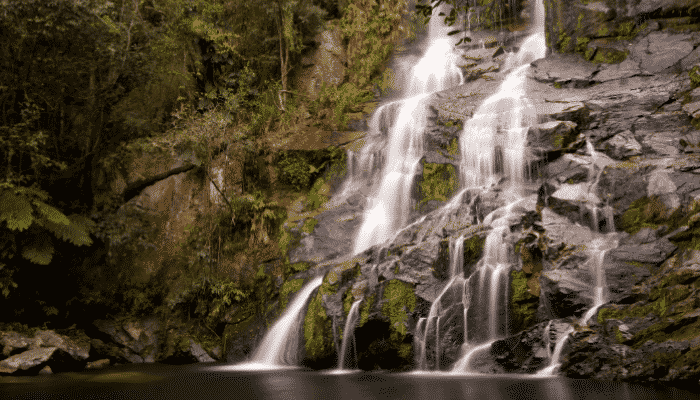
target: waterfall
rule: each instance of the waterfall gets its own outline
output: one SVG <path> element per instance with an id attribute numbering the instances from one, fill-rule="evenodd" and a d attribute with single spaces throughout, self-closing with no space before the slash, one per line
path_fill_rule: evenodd
<path id="1" fill-rule="evenodd" d="M 507 69 L 514 64 L 515 70 L 508 74 L 496 93 L 485 100 L 478 108 L 471 119 L 465 121 L 463 130 L 460 134 L 461 174 L 463 184 L 467 187 L 481 187 L 495 184 L 501 176 L 508 178 L 510 186 L 516 189 L 524 184 L 525 172 L 525 151 L 526 137 L 529 127 L 537 124 L 537 112 L 533 105 L 525 99 L 526 72 L 530 62 L 545 56 L 546 49 L 543 34 L 537 33 L 526 39 L 520 51 L 509 56 L 505 64 Z"/>
<path id="2" fill-rule="evenodd" d="M 346 320 L 343 332 L 343 338 L 340 355 L 338 361 L 338 365 L 337 370 L 345 370 L 347 350 L 352 340 L 353 351 L 355 352 L 355 367 L 357 363 L 354 330 L 359 318 L 359 307 L 362 300 L 358 300 L 353 303 Z"/>
<path id="3" fill-rule="evenodd" d="M 463 262 L 464 254 L 463 249 L 465 237 L 461 236 L 450 240 L 448 249 L 449 255 L 449 280 L 432 304 L 426 321 L 422 339 L 420 342 L 420 350 L 418 364 L 420 370 L 427 370 L 427 357 L 426 348 L 428 335 L 430 331 L 431 321 L 435 320 L 435 337 L 436 335 L 435 346 L 436 350 L 435 354 L 438 361 L 440 357 L 439 345 L 440 329 L 439 331 L 440 316 L 440 304 L 443 296 L 456 282 L 463 279 Z M 436 361 L 436 367 L 440 364 Z"/>
<path id="4" fill-rule="evenodd" d="M 321 285 L 324 276 L 318 276 L 308 283 L 300 290 L 284 312 L 265 335 L 262 341 L 256 350 L 250 362 L 233 366 L 234 369 L 254 370 L 263 369 L 276 369 L 297 365 L 299 335 L 304 318 L 305 306 L 315 289 Z"/>
<path id="5" fill-rule="evenodd" d="M 541 376 L 553 376 L 561 364 L 560 359 L 563 348 L 569 336 L 574 330 L 571 326 L 557 341 L 554 352 L 551 357 L 551 361 L 549 365 L 543 369 L 537 372 L 536 375 Z"/>
<path id="6" fill-rule="evenodd" d="M 477 303 L 468 305 L 475 315 L 487 315 L 486 337 L 482 334 L 481 343 L 469 349 L 466 332 L 465 337 L 464 354 L 453 367 L 454 374 L 469 371 L 475 355 L 489 348 L 494 341 L 508 334 L 508 275 L 512 262 L 509 244 L 507 240 L 512 207 L 521 201 L 525 177 L 525 149 L 528 129 L 537 123 L 537 111 L 526 98 L 526 73 L 532 61 L 545 57 L 546 49 L 544 34 L 543 2 L 539 0 L 536 6 L 533 33 L 523 43 L 518 53 L 511 53 L 505 63 L 506 77 L 496 93 L 485 100 L 477 109 L 471 119 L 465 121 L 460 137 L 461 166 L 460 170 L 463 186 L 469 188 L 479 187 L 486 188 L 506 179 L 514 201 L 505 207 L 501 218 L 493 219 L 493 211 L 485 220 L 493 228 L 486 238 L 483 257 L 476 266 L 479 277 Z"/>
<path id="7" fill-rule="evenodd" d="M 421 59 L 411 70 L 411 74 L 401 87 L 405 98 L 382 106 L 372 115 L 367 143 L 356 157 L 360 165 L 373 165 L 369 161 L 372 155 L 382 163 L 380 168 L 370 167 L 367 178 L 359 177 L 353 168 L 353 176 L 348 179 L 347 190 L 365 189 L 370 193 L 361 226 L 355 239 L 354 252 L 358 253 L 374 245 L 386 242 L 399 230 L 406 226 L 412 205 L 412 192 L 414 180 L 420 166 L 419 160 L 423 157 L 423 136 L 425 128 L 426 106 L 423 101 L 432 93 L 463 84 L 463 77 L 455 62 L 456 58 L 453 48 L 453 40 L 447 36 L 447 29 L 437 16 L 443 7 L 434 8 L 428 31 L 429 46 Z"/>

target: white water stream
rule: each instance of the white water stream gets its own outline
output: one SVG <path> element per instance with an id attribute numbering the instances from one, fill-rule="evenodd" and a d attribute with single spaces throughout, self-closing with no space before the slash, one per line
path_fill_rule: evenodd
<path id="1" fill-rule="evenodd" d="M 598 204 L 588 205 L 591 210 L 591 227 L 594 237 L 588 250 L 589 256 L 588 264 L 591 275 L 594 279 L 594 285 L 592 289 L 592 306 L 579 321 L 579 325 L 588 325 L 589 321 L 596 315 L 600 307 L 608 302 L 608 290 L 605 278 L 604 258 L 606 252 L 618 246 L 618 239 L 615 233 L 612 208 L 606 205 L 603 209 L 607 232 L 601 232 L 599 228 Z M 595 191 L 604 168 L 611 162 L 603 155 L 596 152 L 591 142 L 587 140 L 587 149 L 591 158 L 588 178 L 591 183 L 585 198 L 597 199 Z M 569 328 L 556 342 L 555 351 L 550 357 L 550 362 L 548 366 L 537 372 L 537 376 L 555 376 L 561 364 L 561 353 L 570 335 L 575 329 Z M 594 172 L 598 167 L 598 173 Z"/>
<path id="2" fill-rule="evenodd" d="M 232 366 L 233 369 L 250 370 L 263 370 L 295 367 L 297 363 L 299 340 L 299 333 L 304 317 L 305 307 L 314 290 L 321 285 L 324 276 L 318 276 L 308 283 L 296 294 L 294 299 L 280 317 L 264 336 L 262 341 L 258 346 L 252 358 L 249 362 Z"/>
<path id="3" fill-rule="evenodd" d="M 408 78 L 401 86 L 404 99 L 380 106 L 370 120 L 370 131 L 365 145 L 358 154 L 349 154 L 348 163 L 351 174 L 343 192 L 370 191 L 363 222 L 355 239 L 354 253 L 360 252 L 374 245 L 384 243 L 407 224 L 412 204 L 412 194 L 414 180 L 420 166 L 419 161 L 423 155 L 423 135 L 425 128 L 427 111 L 424 100 L 433 93 L 463 84 L 463 76 L 456 64 L 457 56 L 453 48 L 453 40 L 446 35 L 446 28 L 437 14 L 443 10 L 442 6 L 432 11 L 434 16 L 428 29 L 429 46 L 420 60 L 414 65 Z M 357 165 L 372 168 L 358 171 Z"/>
<path id="4" fill-rule="evenodd" d="M 347 353 L 349 345 L 353 347 L 355 367 L 357 363 L 357 357 L 356 352 L 354 330 L 357 324 L 359 317 L 359 307 L 362 300 L 358 300 L 353 303 L 346 320 L 343 332 L 343 338 L 340 355 L 338 359 L 337 371 L 345 371 Z"/>

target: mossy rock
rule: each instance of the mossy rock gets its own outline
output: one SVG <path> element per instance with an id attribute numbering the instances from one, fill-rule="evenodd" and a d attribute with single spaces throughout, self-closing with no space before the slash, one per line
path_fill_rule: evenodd
<path id="1" fill-rule="evenodd" d="M 390 325 L 389 346 L 395 349 L 399 358 L 403 360 L 404 364 L 410 364 L 412 360 L 412 346 L 410 338 L 408 334 L 408 322 L 409 314 L 415 310 L 417 299 L 415 295 L 414 285 L 395 279 L 386 282 L 383 293 L 383 297 L 381 309 L 382 315 L 389 320 Z"/>
<path id="2" fill-rule="evenodd" d="M 686 231 L 677 234 L 670 238 L 673 243 L 682 248 L 696 249 L 700 251 L 700 203 L 695 203 L 684 207 L 680 207 L 672 211 L 666 208 L 662 200 L 657 196 L 645 196 L 634 201 L 621 217 L 619 227 L 630 234 L 635 234 L 642 228 L 647 227 L 655 229 L 665 224 L 671 232 L 683 226 L 689 227 Z"/>
<path id="3" fill-rule="evenodd" d="M 319 288 L 315 296 L 310 300 L 304 320 L 304 334 L 306 358 L 308 363 L 312 364 L 322 362 L 332 356 L 335 350 L 333 341 L 332 322 L 328 315 L 323 305 L 323 294 L 325 294 L 323 288 Z"/>
<path id="4" fill-rule="evenodd" d="M 418 206 L 419 208 L 429 201 L 436 200 L 440 202 L 445 202 L 449 200 L 459 187 L 459 181 L 455 167 L 451 164 L 442 164 L 428 163 L 422 160 L 423 173 L 418 184 L 421 198 Z"/>
<path id="5" fill-rule="evenodd" d="M 691 82 L 691 88 L 696 89 L 694 88 L 700 87 L 700 64 L 692 67 L 690 71 L 688 72 Z"/>
<path id="6" fill-rule="evenodd" d="M 595 63 L 618 64 L 626 60 L 627 56 L 629 55 L 629 51 L 621 51 L 616 49 L 599 47 L 596 50 L 591 61 Z"/>
<path id="7" fill-rule="evenodd" d="M 536 324 L 537 320 L 537 310 L 539 303 L 539 286 L 538 281 L 539 273 L 528 276 L 524 271 L 512 271 L 511 274 L 511 317 L 509 325 L 509 329 L 513 332 L 520 332 Z M 536 296 L 533 292 L 533 280 L 536 284 Z"/>
<path id="8" fill-rule="evenodd" d="M 280 303 L 280 311 L 285 310 L 292 296 L 302 288 L 304 281 L 303 279 L 294 279 L 292 280 L 285 281 L 280 289 L 279 301 Z"/>
<path id="9" fill-rule="evenodd" d="M 484 245 L 485 243 L 485 238 L 478 235 L 473 236 L 465 239 L 463 244 L 464 258 L 464 267 L 473 266 L 482 258 Z"/>

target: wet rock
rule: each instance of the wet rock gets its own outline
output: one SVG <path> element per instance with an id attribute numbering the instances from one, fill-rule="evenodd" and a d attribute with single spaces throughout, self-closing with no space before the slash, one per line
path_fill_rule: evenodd
<path id="1" fill-rule="evenodd" d="M 158 348 L 158 340 L 157 333 L 160 327 L 158 320 L 154 318 L 149 318 L 144 320 L 132 321 L 122 324 L 113 321 L 99 320 L 94 322 L 95 327 L 115 343 L 122 347 L 123 357 L 133 363 L 155 362 L 156 352 Z"/>
<path id="2" fill-rule="evenodd" d="M 556 159 L 555 161 L 547 163 L 545 170 L 545 176 L 556 181 L 557 185 L 553 189 L 558 189 L 560 184 L 565 182 L 574 183 L 580 183 L 588 180 L 590 160 L 586 157 L 585 158 L 574 154 L 564 154 L 563 156 Z M 547 197 L 553 193 L 552 190 Z"/>
<path id="3" fill-rule="evenodd" d="M 533 62 L 534 67 L 533 78 L 538 81 L 548 83 L 557 83 L 569 87 L 588 87 L 592 78 L 599 69 L 596 65 L 585 61 L 580 56 L 573 54 L 552 53 L 552 55 L 544 59 Z"/>
<path id="4" fill-rule="evenodd" d="M 647 227 L 643 227 L 638 232 L 633 235 L 623 239 L 619 243 L 621 246 L 630 245 L 634 246 L 654 242 L 660 237 L 660 233 L 666 228 L 661 227 L 654 229 Z"/>
<path id="5" fill-rule="evenodd" d="M 26 374 L 33 375 L 37 373 L 48 364 L 58 371 L 80 370 L 85 363 L 81 363 L 72 358 L 71 355 L 60 349 L 55 347 L 43 347 L 29 350 L 0 361 L 0 374 Z"/>
<path id="6" fill-rule="evenodd" d="M 36 344 L 41 347 L 56 347 L 67 353 L 76 360 L 87 360 L 90 355 L 90 343 L 86 342 L 80 343 L 65 336 L 59 335 L 52 331 L 38 331 L 35 336 Z"/>
<path id="7" fill-rule="evenodd" d="M 2 358 L 6 358 L 13 355 L 17 354 L 28 348 L 34 344 L 34 340 L 24 336 L 16 332 L 9 331 L 11 332 L 4 332 L 0 333 L 0 343 L 3 347 L 2 352 Z"/>
<path id="8" fill-rule="evenodd" d="M 540 275 L 541 298 L 541 305 L 544 310 L 537 313 L 550 318 L 560 318 L 573 315 L 579 316 L 584 314 L 592 303 L 592 282 L 591 275 L 588 271 L 579 269 L 573 269 L 569 270 L 557 270 L 545 271 Z"/>
<path id="9" fill-rule="evenodd" d="M 192 355 L 197 362 L 212 362 L 216 361 L 203 349 L 201 345 L 197 343 L 190 339 L 190 351 Z"/>
<path id="10" fill-rule="evenodd" d="M 645 38 L 641 40 L 633 47 L 632 52 L 633 56 L 641 61 L 640 66 L 645 72 L 652 73 L 658 73 L 667 69 L 678 63 L 680 67 L 679 61 L 687 56 L 693 51 L 694 47 L 691 41 L 692 37 L 688 34 L 672 34 L 668 32 L 652 32 Z"/>
<path id="11" fill-rule="evenodd" d="M 531 127 L 528 132 L 528 141 L 527 145 L 540 151 L 549 151 L 568 147 L 576 138 L 578 134 L 577 124 L 570 121 L 552 121 Z"/>
<path id="12" fill-rule="evenodd" d="M 85 369 L 87 370 L 102 369 L 107 367 L 111 364 L 109 359 L 98 359 L 100 360 L 91 361 L 86 363 Z"/>
<path id="13" fill-rule="evenodd" d="M 610 139 L 604 142 L 605 153 L 616 159 L 624 159 L 642 154 L 642 146 L 634 137 L 631 131 L 625 131 L 615 135 Z"/>
<path id="14" fill-rule="evenodd" d="M 300 246 L 291 250 L 289 254 L 290 262 L 309 261 L 315 263 L 334 258 L 351 252 L 355 233 L 362 222 L 362 216 L 357 207 L 341 205 L 318 215 L 315 218 L 318 222 L 314 228 L 313 232 L 307 235 L 303 235 Z"/>

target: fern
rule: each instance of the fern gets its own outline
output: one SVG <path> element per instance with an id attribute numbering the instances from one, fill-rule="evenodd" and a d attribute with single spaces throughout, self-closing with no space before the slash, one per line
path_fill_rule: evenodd
<path id="1" fill-rule="evenodd" d="M 86 217 L 78 215 L 67 216 L 56 208 L 46 203 L 49 199 L 48 194 L 38 188 L 15 186 L 4 182 L 0 187 L 3 191 L 0 195 L 0 223 L 5 222 L 8 230 L 6 244 L 0 248 L 0 257 L 10 259 L 17 250 L 17 243 L 22 242 L 21 254 L 26 259 L 36 264 L 47 265 L 51 262 L 55 250 L 51 235 L 77 246 L 92 245 L 90 234 L 96 229 L 93 221 Z M 19 232 L 28 232 L 21 236 L 17 236 Z"/>
<path id="2" fill-rule="evenodd" d="M 0 198 L 0 223 L 4 221 L 6 222 L 9 229 L 15 231 L 23 231 L 29 228 L 34 220 L 32 213 L 32 208 L 30 203 L 26 197 L 22 197 L 17 195 L 11 191 L 6 191 Z"/>
<path id="3" fill-rule="evenodd" d="M 50 237 L 43 232 L 39 232 L 31 236 L 29 244 L 24 246 L 22 250 L 22 256 L 26 259 L 36 264 L 43 265 L 47 265 L 51 262 L 54 252 L 54 247 Z"/>

